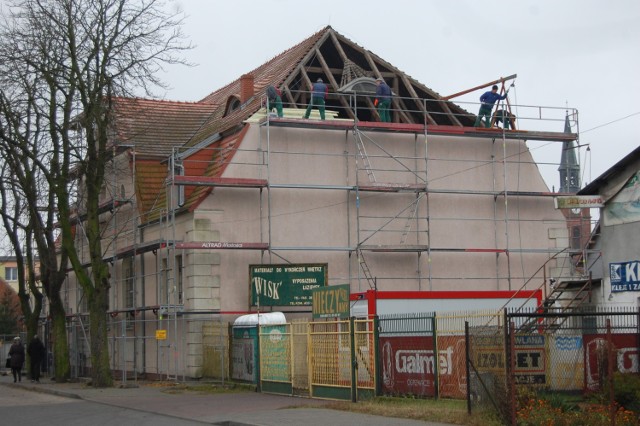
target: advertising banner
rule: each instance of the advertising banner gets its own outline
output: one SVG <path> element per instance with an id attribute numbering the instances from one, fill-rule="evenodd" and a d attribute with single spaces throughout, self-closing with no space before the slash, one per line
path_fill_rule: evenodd
<path id="1" fill-rule="evenodd" d="M 382 371 L 382 391 L 389 394 L 409 394 L 419 396 L 435 396 L 436 370 L 437 366 L 441 392 L 441 396 L 464 397 L 466 392 L 464 336 L 448 336 L 437 339 L 440 345 L 437 358 L 434 355 L 432 336 L 380 336 Z"/>
<path id="2" fill-rule="evenodd" d="M 619 263 L 610 263 L 609 266 L 611 286 L 611 292 L 640 291 L 640 261 L 636 260 L 636 261 L 623 262 Z"/>
<path id="3" fill-rule="evenodd" d="M 548 365 L 549 373 L 549 381 L 550 389 L 556 390 L 573 391 L 578 391 L 583 389 L 584 383 L 584 355 L 582 335 L 548 335 L 549 359 Z"/>
<path id="4" fill-rule="evenodd" d="M 312 293 L 314 289 L 326 286 L 328 279 L 328 264 L 285 264 L 249 265 L 250 301 L 250 306 L 310 306 L 312 302 Z"/>
<path id="5" fill-rule="evenodd" d="M 545 335 L 515 335 L 515 378 L 516 384 L 546 384 L 546 362 Z"/>
<path id="6" fill-rule="evenodd" d="M 314 319 L 331 318 L 336 318 L 345 319 L 349 318 L 350 310 L 349 296 L 350 294 L 350 284 L 344 284 L 342 285 L 335 285 L 324 287 L 320 287 L 313 289 L 312 295 L 313 299 L 312 311 Z"/>
<path id="7" fill-rule="evenodd" d="M 250 382 L 255 382 L 256 380 L 255 371 L 255 352 L 256 338 L 247 337 L 241 338 L 234 337 L 232 348 L 232 379 L 242 380 Z"/>
<path id="8" fill-rule="evenodd" d="M 606 374 L 605 368 L 608 351 L 607 336 L 604 334 L 592 334 L 583 336 L 584 348 L 584 364 L 586 369 L 585 376 L 585 385 L 587 390 L 594 391 L 600 390 L 604 380 L 603 373 Z M 615 350 L 615 370 L 621 373 L 639 373 L 639 340 L 640 336 L 636 334 L 616 334 L 611 334 L 612 345 Z"/>

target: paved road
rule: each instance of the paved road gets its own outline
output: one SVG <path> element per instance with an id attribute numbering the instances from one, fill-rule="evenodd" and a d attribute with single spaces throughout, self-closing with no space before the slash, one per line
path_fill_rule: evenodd
<path id="1" fill-rule="evenodd" d="M 93 425 L 114 425 L 121 426 L 128 425 L 147 426 L 202 425 L 202 422 L 183 419 L 131 409 L 124 408 L 53 395 L 47 393 L 33 392 L 16 386 L 3 388 L 0 394 L 0 409 L 3 425 L 41 426 L 46 425 L 82 426 Z"/>
<path id="2" fill-rule="evenodd" d="M 9 409 L 2 409 L 2 424 L 39 425 L 115 425 L 119 426 L 136 425 L 187 425 L 204 423 L 223 426 L 338 426 L 342 425 L 357 426 L 448 426 L 441 423 L 424 422 L 325 409 L 326 401 L 249 392 L 214 394 L 200 394 L 167 387 L 160 387 L 153 383 L 137 383 L 135 387 L 115 387 L 103 389 L 94 389 L 82 383 L 69 383 L 59 384 L 43 378 L 41 385 L 25 380 L 21 383 L 14 384 L 11 377 L 0 375 L 0 405 L 9 407 L 19 402 L 18 413 Z M 11 417 L 6 417 L 5 412 L 11 413 Z"/>

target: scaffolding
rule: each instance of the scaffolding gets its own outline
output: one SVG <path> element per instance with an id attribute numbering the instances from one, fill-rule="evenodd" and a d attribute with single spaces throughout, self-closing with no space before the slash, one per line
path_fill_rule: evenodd
<path id="1" fill-rule="evenodd" d="M 185 308 L 189 272 L 185 268 L 197 269 L 211 260 L 196 253 L 226 250 L 257 251 L 263 264 L 287 259 L 285 252 L 333 252 L 346 256 L 349 267 L 347 275 L 336 280 L 346 280 L 358 291 L 380 288 L 379 279 L 368 260 L 391 254 L 413 257 L 419 290 L 434 290 L 435 277 L 431 258 L 438 253 L 486 253 L 495 255 L 495 278 L 497 288 L 503 280 L 511 291 L 531 277 L 515 276 L 510 254 L 537 253 L 556 257 L 567 248 L 557 247 L 548 249 L 519 247 L 511 242 L 509 204 L 510 199 L 556 197 L 562 193 L 512 190 L 508 185 L 509 171 L 519 161 L 510 159 L 507 149 L 508 141 L 564 142 L 577 140 L 577 134 L 525 129 L 521 123 L 517 129 L 464 127 L 437 124 L 426 99 L 395 99 L 395 105 L 420 104 L 419 109 L 411 111 L 392 110 L 397 115 L 422 114 L 423 123 L 383 123 L 359 120 L 358 107 L 367 103 L 356 94 L 335 94 L 343 99 L 336 103 L 351 111 L 328 111 L 329 120 L 300 120 L 301 108 L 287 108 L 282 119 L 261 110 L 246 122 L 257 124 L 259 134 L 258 149 L 216 145 L 198 149 L 209 153 L 190 161 L 195 147 L 175 147 L 169 158 L 164 205 L 160 196 L 154 211 L 142 212 L 145 217 L 158 217 L 150 223 L 140 216 L 136 206 L 135 145 L 119 147 L 133 155 L 134 171 L 125 174 L 129 159 L 114 152 L 111 181 L 106 185 L 100 210 L 107 250 L 104 257 L 111 265 L 112 288 L 109 332 L 112 369 L 120 373 L 123 381 L 151 375 L 174 381 L 194 366 L 190 362 L 190 334 L 202 335 L 204 325 L 212 321 L 221 323 L 224 316 L 243 312 L 226 312 L 220 307 L 211 309 Z M 274 197 L 278 191 L 343 192 L 346 205 L 348 240 L 343 244 L 320 246 L 277 245 L 272 234 Z M 212 188 L 258 192 L 260 220 L 257 239 L 230 242 L 210 231 L 188 239 L 179 228 L 179 214 L 184 211 L 185 188 L 199 188 L 203 193 Z M 434 221 L 444 220 L 433 215 L 433 196 L 491 197 L 493 201 L 493 246 L 477 247 L 433 246 L 432 230 Z M 429 172 L 434 161 L 443 161 L 430 154 L 429 144 L 434 139 L 453 136 L 490 140 L 492 153 L 490 162 L 461 158 L 457 162 L 490 166 L 493 174 L 493 188 L 479 190 L 435 185 Z M 272 177 L 275 157 L 315 155 L 318 161 L 339 161 L 346 165 L 346 182 L 339 184 L 332 182 L 275 181 Z M 345 137 L 344 155 L 282 151 L 274 148 L 282 131 L 288 130 L 327 130 Z M 65 300 L 70 306 L 71 322 L 79 326 L 72 332 L 78 351 L 75 369 L 81 375 L 87 366 L 86 302 L 80 288 L 68 285 Z M 519 122 L 534 121 L 563 122 L 565 108 L 525 107 L 534 112 L 519 116 Z M 396 194 L 395 212 L 376 215 L 362 205 L 381 193 L 385 197 Z M 389 151 L 381 140 L 390 134 L 412 139 L 412 155 L 398 155 Z M 217 163 L 217 167 L 233 168 L 237 176 L 248 170 L 245 177 L 208 176 L 204 173 L 194 176 L 184 174 L 190 168 L 205 171 Z M 206 344 L 216 353 L 222 353 L 228 334 L 221 324 Z M 150 346 L 155 346 L 156 358 L 153 368 L 147 366 Z M 556 263 L 569 274 L 569 255 Z M 501 276 L 501 258 L 506 261 L 507 275 Z M 153 270 L 147 272 L 149 254 L 153 255 Z M 146 294 L 146 287 L 154 283 L 155 295 Z M 76 224 L 82 229 L 83 216 L 79 213 Z M 479 219 L 459 217 L 446 220 L 459 221 Z M 577 126 L 577 111 L 569 113 Z M 352 214 L 355 219 L 355 230 L 350 228 Z M 502 231 L 504 244 L 497 246 Z M 203 163 L 189 167 L 188 161 Z M 444 108 L 443 114 L 452 114 L 450 109 Z M 221 368 L 225 361 L 223 355 L 219 361 Z M 421 260 L 427 256 L 426 268 Z"/>

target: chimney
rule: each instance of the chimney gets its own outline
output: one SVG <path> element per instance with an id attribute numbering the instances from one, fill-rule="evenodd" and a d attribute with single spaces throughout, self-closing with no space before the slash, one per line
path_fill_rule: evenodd
<path id="1" fill-rule="evenodd" d="M 254 78 L 252 74 L 245 74 L 241 76 L 240 81 L 241 86 L 240 89 L 240 99 L 243 104 L 247 101 L 254 96 Z"/>

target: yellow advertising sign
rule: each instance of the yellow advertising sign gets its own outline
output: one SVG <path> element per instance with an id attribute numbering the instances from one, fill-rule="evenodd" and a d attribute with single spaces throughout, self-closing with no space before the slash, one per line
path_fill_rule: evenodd
<path id="1" fill-rule="evenodd" d="M 597 195 L 593 195 L 583 196 L 576 195 L 574 196 L 560 196 L 554 197 L 554 203 L 556 209 L 570 209 L 593 208 L 599 208 L 604 206 L 603 198 Z"/>
<path id="2" fill-rule="evenodd" d="M 159 340 L 166 340 L 167 338 L 167 330 L 156 330 L 156 339 Z"/>
<path id="3" fill-rule="evenodd" d="M 312 308 L 313 318 L 340 318 L 344 319 L 349 317 L 350 309 L 349 302 L 350 288 L 349 284 L 344 284 L 313 289 L 312 300 Z"/>

